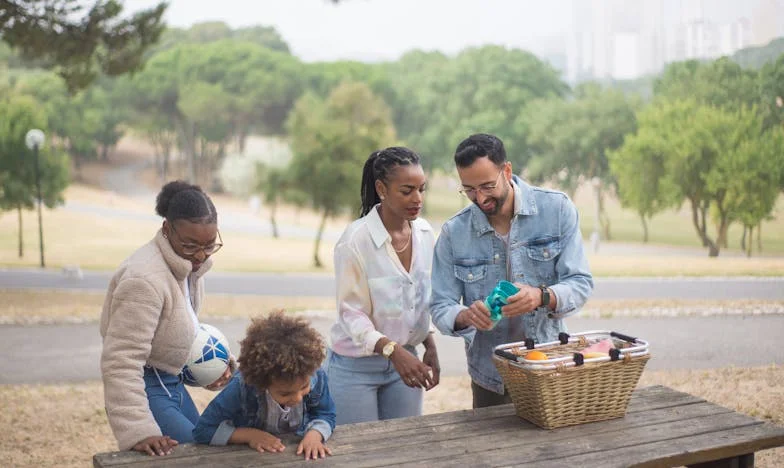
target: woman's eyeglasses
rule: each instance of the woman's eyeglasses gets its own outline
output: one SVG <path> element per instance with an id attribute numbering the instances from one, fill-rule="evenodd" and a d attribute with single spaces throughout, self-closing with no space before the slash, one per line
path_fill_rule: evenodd
<path id="1" fill-rule="evenodd" d="M 180 237 L 175 228 L 173 223 L 168 223 L 174 233 L 178 238 L 177 242 L 179 243 L 181 250 L 184 255 L 191 256 L 195 255 L 201 250 L 207 257 L 215 253 L 222 248 L 223 245 L 221 236 L 219 231 L 217 231 L 218 241 L 207 245 L 202 245 L 182 242 L 179 238 Z"/>

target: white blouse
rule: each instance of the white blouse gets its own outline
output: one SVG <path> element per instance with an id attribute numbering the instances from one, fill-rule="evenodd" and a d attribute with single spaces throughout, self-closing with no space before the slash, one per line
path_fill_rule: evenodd
<path id="1" fill-rule="evenodd" d="M 435 238 L 430 224 L 420 217 L 412 222 L 412 258 L 410 272 L 405 270 L 391 243 L 391 238 L 378 213 L 377 205 L 368 214 L 348 226 L 335 247 L 334 258 L 336 279 L 338 320 L 331 328 L 330 339 L 331 349 L 340 355 L 358 357 L 373 355 L 376 342 L 384 336 L 403 345 L 417 346 L 425 340 L 430 330 L 429 306 L 431 294 L 430 279 Z"/>

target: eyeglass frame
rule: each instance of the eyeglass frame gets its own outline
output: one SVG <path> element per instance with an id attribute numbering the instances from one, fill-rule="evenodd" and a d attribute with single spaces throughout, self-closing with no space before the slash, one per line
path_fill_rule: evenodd
<path id="1" fill-rule="evenodd" d="M 462 188 L 457 191 L 465 196 L 469 198 L 475 197 L 477 192 L 481 192 L 483 194 L 487 196 L 492 195 L 493 193 L 498 187 L 500 185 L 499 178 L 504 172 L 502 168 L 495 180 L 495 182 L 491 186 L 487 184 L 483 184 L 476 188 L 468 188 L 470 189 Z"/>
<path id="2" fill-rule="evenodd" d="M 178 242 L 183 254 L 189 256 L 194 256 L 201 251 L 208 257 L 214 254 L 222 248 L 223 246 L 222 238 L 219 230 L 217 230 L 217 234 L 218 242 L 212 243 L 212 248 L 215 249 L 208 253 L 207 250 L 210 246 L 205 246 L 197 244 L 181 242 L 182 241 L 174 226 L 174 222 L 169 222 L 168 224 L 173 232 L 178 238 Z M 191 247 L 195 249 L 193 252 L 187 250 Z"/>

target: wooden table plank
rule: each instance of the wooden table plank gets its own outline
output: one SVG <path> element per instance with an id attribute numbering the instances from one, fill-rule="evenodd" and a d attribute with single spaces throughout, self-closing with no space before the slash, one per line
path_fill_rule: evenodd
<path id="1" fill-rule="evenodd" d="M 625 418 L 557 429 L 550 431 L 542 430 L 515 416 L 511 405 L 378 422 L 339 426 L 329 444 L 335 455 L 319 462 L 319 466 L 378 466 L 421 463 L 431 466 L 498 466 L 521 463 L 563 465 L 570 462 L 583 465 L 586 457 L 596 461 L 588 465 L 612 466 L 616 463 L 630 464 L 630 460 L 649 461 L 649 457 L 681 457 L 697 448 L 706 452 L 698 457 L 748 450 L 754 447 L 784 445 L 784 439 L 779 437 L 784 428 L 771 429 L 759 421 L 684 393 L 659 386 L 635 390 Z M 258 454 L 243 446 L 217 447 L 186 445 L 177 447 L 172 455 L 160 458 L 129 452 L 95 455 L 95 467 L 136 467 L 151 466 L 196 468 L 202 466 L 297 466 L 308 463 L 295 455 L 296 443 L 291 441 L 283 454 Z M 714 434 L 726 434 L 729 442 L 707 441 Z M 683 445 L 678 442 L 688 438 L 703 445 Z M 763 428 L 759 434 L 751 430 L 758 426 Z M 672 448 L 663 451 L 657 444 Z M 646 451 L 640 447 L 654 447 Z M 687 458 L 687 463 L 698 462 Z"/>
<path id="2" fill-rule="evenodd" d="M 432 467 L 461 465 L 466 466 L 501 466 L 513 463 L 537 464 L 551 460 L 563 467 L 561 459 L 572 456 L 580 458 L 587 454 L 623 447 L 668 440 L 693 434 L 726 430 L 747 425 L 760 424 L 739 413 L 723 413 L 632 427 L 627 430 L 620 430 L 591 434 L 586 431 L 576 433 L 574 437 L 549 441 L 535 440 L 522 440 L 513 434 L 491 441 L 481 439 L 469 441 L 464 440 L 430 444 L 420 450 L 409 447 L 404 454 L 389 453 L 385 449 L 376 453 L 390 458 L 394 463 L 426 465 Z M 587 464 L 587 466 L 605 466 L 601 464 Z M 343 459 L 355 460 L 350 456 Z"/>
<path id="3" fill-rule="evenodd" d="M 603 452 L 553 460 L 552 464 L 541 465 L 545 467 L 560 467 L 567 466 L 571 463 L 579 463 L 584 466 L 633 466 L 639 468 L 651 468 L 665 466 L 677 466 L 688 465 L 737 456 L 762 450 L 784 446 L 784 427 L 767 424 L 754 425 L 657 442 L 608 450 Z"/>

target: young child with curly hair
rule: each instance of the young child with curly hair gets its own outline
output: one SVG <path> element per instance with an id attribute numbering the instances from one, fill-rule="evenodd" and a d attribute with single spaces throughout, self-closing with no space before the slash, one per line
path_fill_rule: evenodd
<path id="1" fill-rule="evenodd" d="M 335 405 L 330 395 L 325 372 L 319 368 L 325 356 L 325 347 L 320 335 L 305 319 L 286 316 L 281 311 L 264 318 L 254 318 L 241 345 L 238 371 L 226 387 L 206 408 L 193 431 L 194 441 L 213 445 L 246 444 L 260 452 L 280 452 L 286 449 L 278 435 L 292 433 L 303 436 L 296 453 L 307 459 L 323 458 L 332 453 L 325 444 L 335 427 Z"/>

